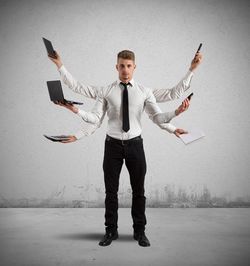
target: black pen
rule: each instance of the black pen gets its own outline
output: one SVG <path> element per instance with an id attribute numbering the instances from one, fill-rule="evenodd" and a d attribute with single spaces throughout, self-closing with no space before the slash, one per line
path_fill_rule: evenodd
<path id="1" fill-rule="evenodd" d="M 201 42 L 196 53 L 198 53 L 200 50 L 202 46 L 202 44 Z"/>

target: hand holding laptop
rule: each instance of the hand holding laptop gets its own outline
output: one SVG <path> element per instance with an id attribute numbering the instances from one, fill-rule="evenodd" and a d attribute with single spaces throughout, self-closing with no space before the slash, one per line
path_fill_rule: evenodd
<path id="1" fill-rule="evenodd" d="M 54 101 L 55 104 L 66 108 L 67 109 L 75 113 L 78 113 L 78 108 L 71 103 L 69 103 L 65 102 L 65 103 L 57 101 Z"/>
<path id="2" fill-rule="evenodd" d="M 50 97 L 50 100 L 56 104 L 61 103 L 66 107 L 73 106 L 73 104 L 83 105 L 82 104 L 84 103 L 68 100 L 65 99 L 64 96 L 62 88 L 61 81 L 59 80 L 53 80 L 51 81 L 47 81 L 47 85 Z"/>

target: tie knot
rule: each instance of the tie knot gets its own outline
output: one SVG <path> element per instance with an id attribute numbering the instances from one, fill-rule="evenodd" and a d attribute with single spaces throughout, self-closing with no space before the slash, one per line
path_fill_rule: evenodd
<path id="1" fill-rule="evenodd" d="M 125 87 L 128 87 L 126 86 L 131 85 L 131 83 L 130 82 L 126 83 L 121 82 L 119 83 Z"/>

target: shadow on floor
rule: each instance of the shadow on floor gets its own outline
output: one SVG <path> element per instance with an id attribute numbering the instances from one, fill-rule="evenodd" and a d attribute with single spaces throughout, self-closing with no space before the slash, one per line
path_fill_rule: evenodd
<path id="1" fill-rule="evenodd" d="M 62 239 L 77 240 L 87 240 L 100 241 L 104 234 L 105 233 L 78 233 L 80 234 L 74 233 L 76 234 L 62 234 L 57 236 L 57 237 Z M 119 238 L 115 241 L 134 241 L 133 236 L 132 234 L 119 234 Z"/>

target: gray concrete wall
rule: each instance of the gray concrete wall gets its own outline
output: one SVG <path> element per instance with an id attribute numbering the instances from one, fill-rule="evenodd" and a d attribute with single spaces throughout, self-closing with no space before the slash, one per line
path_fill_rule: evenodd
<path id="1" fill-rule="evenodd" d="M 248 1 L 111 1 L 0 1 L 0 87 L 1 91 L 0 104 L 1 133 L 0 144 L 0 200 L 1 206 L 12 206 L 16 204 L 40 206 L 49 206 L 52 202 L 69 206 L 90 206 L 103 204 L 104 190 L 102 167 L 106 120 L 100 129 L 92 136 L 71 144 L 64 145 L 52 143 L 43 138 L 43 134 L 63 134 L 73 133 L 84 125 L 79 117 L 50 103 L 46 86 L 46 80 L 58 79 L 59 75 L 54 65 L 48 60 L 41 37 L 46 37 L 51 40 L 61 55 L 66 66 L 79 80 L 91 84 L 108 85 L 118 77 L 115 69 L 116 55 L 120 50 L 131 49 L 136 53 L 137 65 L 135 80 L 149 87 L 166 88 L 175 85 L 186 72 L 199 43 L 203 42 L 204 61 L 195 74 L 192 83 L 192 90 L 195 95 L 188 111 L 173 121 L 176 126 L 188 129 L 195 127 L 202 128 L 206 134 L 206 138 L 187 146 L 174 136 L 160 130 L 144 114 L 143 121 L 143 134 L 148 166 L 146 181 L 146 194 L 149 204 L 156 206 L 165 203 L 188 202 L 192 205 L 196 202 L 210 201 L 211 198 L 230 201 L 241 200 L 249 201 L 250 190 L 249 181 L 250 160 L 248 134 L 250 128 L 249 107 L 250 94 L 249 89 L 249 14 L 250 6 Z M 127 170 L 123 167 L 120 183 L 120 203 L 129 204 L 131 194 Z M 85 109 L 90 110 L 93 102 L 73 93 L 64 86 L 65 96 L 77 100 L 85 100 Z M 162 110 L 171 110 L 180 104 L 181 100 L 161 105 Z"/>

